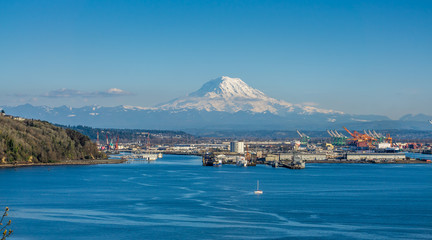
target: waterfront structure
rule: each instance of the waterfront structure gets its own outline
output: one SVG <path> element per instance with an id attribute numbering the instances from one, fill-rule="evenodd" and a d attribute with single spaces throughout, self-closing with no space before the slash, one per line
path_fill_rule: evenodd
<path id="1" fill-rule="evenodd" d="M 307 135 L 303 133 L 301 133 L 298 129 L 297 132 L 301 138 L 301 143 L 302 145 L 306 145 L 310 140 L 310 137 Z"/>
<path id="2" fill-rule="evenodd" d="M 379 160 L 388 161 L 399 160 L 403 160 L 406 158 L 405 153 L 347 153 L 345 157 L 347 161 L 355 161 L 366 160 L 366 161 L 370 160 L 374 160 L 381 161 Z"/>
<path id="3" fill-rule="evenodd" d="M 230 143 L 230 152 L 234 152 L 242 154 L 244 154 L 244 142 L 241 142 L 235 141 Z"/>
<path id="4" fill-rule="evenodd" d="M 349 138 L 347 137 L 341 133 L 340 133 L 336 130 L 327 130 L 327 132 L 331 137 L 331 144 L 335 146 L 342 146 L 346 145 L 346 140 Z"/>

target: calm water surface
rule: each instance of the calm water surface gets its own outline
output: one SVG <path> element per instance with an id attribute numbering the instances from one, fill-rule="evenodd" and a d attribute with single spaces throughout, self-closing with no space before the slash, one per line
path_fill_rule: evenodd
<path id="1" fill-rule="evenodd" d="M 0 206 L 9 206 L 15 234 L 11 239 L 167 239 L 275 239 L 292 238 L 315 239 L 432 239 L 432 165 L 328 164 L 308 164 L 305 170 L 274 169 L 266 166 L 240 168 L 235 166 L 211 167 L 202 167 L 200 157 L 167 155 L 153 163 L 140 163 L 113 165 L 81 166 L 34 167 L 11 169 L 0 169 L 1 192 L 0 197 Z M 264 194 L 259 196 L 253 194 L 258 179 Z"/>

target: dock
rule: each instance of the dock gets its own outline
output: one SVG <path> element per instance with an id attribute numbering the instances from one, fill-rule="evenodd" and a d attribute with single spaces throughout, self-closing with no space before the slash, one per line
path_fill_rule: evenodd
<path id="1" fill-rule="evenodd" d="M 141 160 L 154 161 L 158 159 L 159 158 L 163 158 L 162 153 L 135 153 L 133 154 L 122 156 L 122 159 L 131 160 Z"/>

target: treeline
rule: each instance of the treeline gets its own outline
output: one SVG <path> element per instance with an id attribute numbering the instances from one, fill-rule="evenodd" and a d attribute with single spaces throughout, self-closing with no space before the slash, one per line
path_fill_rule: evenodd
<path id="1" fill-rule="evenodd" d="M 99 159 L 107 157 L 104 154 L 99 152 L 95 144 L 90 141 L 89 137 L 70 129 L 66 129 L 56 126 L 44 121 L 26 119 L 24 120 L 20 119 L 16 120 L 8 116 L 0 116 L 0 163 L 43 163 L 56 162 L 64 160 L 89 159 Z"/>
<path id="2" fill-rule="evenodd" d="M 171 139 L 180 139 L 183 143 L 186 140 L 194 139 L 194 136 L 186 133 L 183 131 L 161 130 L 130 129 L 123 129 L 101 128 L 94 128 L 80 125 L 76 126 L 69 126 L 57 125 L 61 127 L 70 129 L 75 130 L 85 135 L 90 137 L 95 142 L 97 138 L 97 133 L 99 133 L 100 141 L 102 142 L 106 141 L 106 136 L 110 139 L 116 139 L 118 135 L 120 142 L 127 142 L 144 141 L 147 137 L 147 133 L 150 133 L 150 138 L 153 143 L 160 142 L 167 142 Z"/>

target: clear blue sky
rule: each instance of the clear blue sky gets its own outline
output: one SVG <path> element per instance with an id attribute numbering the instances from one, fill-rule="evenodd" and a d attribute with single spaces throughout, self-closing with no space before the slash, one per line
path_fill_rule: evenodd
<path id="1" fill-rule="evenodd" d="M 293 103 L 314 102 L 320 107 L 358 114 L 380 114 L 395 118 L 408 113 L 424 113 L 432 115 L 432 1 L 261 1 L 83 1 L 79 0 L 45 1 L 24 1 L 2 0 L 0 6 L 0 105 L 17 105 L 25 103 L 54 106 L 63 105 L 80 106 L 94 104 L 109 106 L 120 105 L 151 106 L 194 91 L 207 81 L 222 75 L 242 78 L 245 82 L 270 96 Z M 108 92 L 113 87 L 121 90 Z"/>

